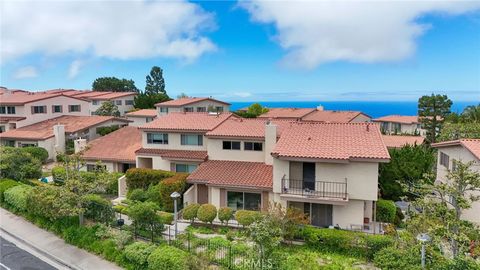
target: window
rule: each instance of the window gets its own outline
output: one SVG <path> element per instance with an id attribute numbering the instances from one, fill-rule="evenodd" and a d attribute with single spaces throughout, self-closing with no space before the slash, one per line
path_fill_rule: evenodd
<path id="1" fill-rule="evenodd" d="M 184 112 L 194 112 L 194 108 L 192 107 L 185 107 L 184 110 Z"/>
<path id="2" fill-rule="evenodd" d="M 37 147 L 37 143 L 24 143 L 18 142 L 18 146 L 21 147 Z"/>
<path id="3" fill-rule="evenodd" d="M 197 168 L 197 165 L 193 164 L 175 164 L 175 170 L 176 172 L 191 173 Z"/>
<path id="4" fill-rule="evenodd" d="M 217 106 L 215 108 L 217 113 L 218 112 L 223 112 L 224 110 L 223 111 L 223 106 Z"/>
<path id="5" fill-rule="evenodd" d="M 261 206 L 261 195 L 260 193 L 256 193 L 236 192 L 228 191 L 227 194 L 227 205 L 235 211 L 240 210 L 259 210 Z"/>
<path id="6" fill-rule="evenodd" d="M 134 103 L 134 101 L 132 100 L 125 100 L 125 105 L 133 105 Z"/>
<path id="7" fill-rule="evenodd" d="M 99 104 L 98 100 L 93 100 L 92 103 L 94 105 L 98 105 Z"/>
<path id="8" fill-rule="evenodd" d="M 122 105 L 122 100 L 116 100 L 115 103 L 117 105 Z"/>
<path id="9" fill-rule="evenodd" d="M 163 113 L 168 113 L 168 107 L 160 107 L 160 112 Z"/>
<path id="10" fill-rule="evenodd" d="M 393 131 L 396 133 L 401 133 L 401 124 L 399 123 L 392 123 L 393 127 Z"/>
<path id="11" fill-rule="evenodd" d="M 0 114 L 6 114 L 6 107 L 5 106 L 1 106 L 0 109 Z"/>
<path id="12" fill-rule="evenodd" d="M 8 106 L 7 109 L 7 114 L 15 114 L 16 112 L 15 107 L 13 106 Z"/>
<path id="13" fill-rule="evenodd" d="M 5 146 L 7 146 L 14 147 L 15 145 L 15 141 L 13 140 L 9 140 L 5 141 Z"/>
<path id="14" fill-rule="evenodd" d="M 262 151 L 263 149 L 263 144 L 260 142 L 244 142 L 244 150 L 255 151 Z"/>
<path id="15" fill-rule="evenodd" d="M 146 123 L 153 121 L 153 117 L 147 117 L 146 119 Z"/>
<path id="16" fill-rule="evenodd" d="M 63 109 L 62 105 L 52 105 L 52 112 L 55 113 L 62 113 Z"/>
<path id="17" fill-rule="evenodd" d="M 5 132 L 5 126 L 0 126 L 0 133 L 1 133 Z"/>
<path id="18" fill-rule="evenodd" d="M 147 143 L 152 144 L 168 144 L 168 134 L 164 133 L 147 133 Z"/>
<path id="19" fill-rule="evenodd" d="M 69 112 L 80 112 L 80 107 L 81 109 L 80 105 L 69 105 Z"/>
<path id="20" fill-rule="evenodd" d="M 32 108 L 32 114 L 35 114 L 46 113 L 46 106 L 34 106 L 30 107 Z"/>
<path id="21" fill-rule="evenodd" d="M 206 112 L 206 110 L 207 112 L 206 107 L 197 107 L 197 112 Z"/>
<path id="22" fill-rule="evenodd" d="M 440 152 L 440 164 L 447 168 L 448 170 L 449 166 L 449 156 L 446 154 L 442 152 Z"/>
<path id="23" fill-rule="evenodd" d="M 87 164 L 87 170 L 88 172 L 105 171 L 106 169 L 106 165 L 89 164 Z"/>
<path id="24" fill-rule="evenodd" d="M 181 134 L 181 145 L 194 145 L 199 146 L 203 145 L 203 136 L 198 134 Z"/>
<path id="25" fill-rule="evenodd" d="M 238 141 L 223 141 L 223 149 L 226 150 L 240 150 L 240 142 Z"/>

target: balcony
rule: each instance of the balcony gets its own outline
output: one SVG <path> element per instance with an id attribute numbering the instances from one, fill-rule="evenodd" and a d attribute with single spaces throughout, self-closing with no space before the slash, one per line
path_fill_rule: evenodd
<path id="1" fill-rule="evenodd" d="M 293 197 L 324 200 L 344 201 L 344 202 L 348 201 L 347 184 L 347 180 L 345 177 L 344 181 L 339 182 L 319 181 L 312 181 L 293 179 L 282 178 L 282 195 L 288 195 L 288 197 Z"/>

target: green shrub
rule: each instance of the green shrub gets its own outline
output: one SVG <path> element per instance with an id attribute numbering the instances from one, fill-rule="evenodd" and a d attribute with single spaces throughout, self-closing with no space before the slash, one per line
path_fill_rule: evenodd
<path id="1" fill-rule="evenodd" d="M 420 264 L 421 266 L 420 258 L 419 254 L 412 253 L 395 247 L 390 247 L 383 249 L 376 253 L 374 257 L 374 264 L 378 267 L 383 270 L 400 270 L 398 269 L 407 270 L 412 270 L 421 269 Z"/>
<path id="2" fill-rule="evenodd" d="M 186 185 L 186 179 L 189 174 L 182 173 L 178 173 L 173 176 L 169 178 L 165 179 L 159 183 L 159 188 L 162 205 L 164 211 L 173 212 L 174 210 L 174 201 L 171 197 L 172 192 L 177 192 L 182 194 L 185 189 Z"/>
<path id="3" fill-rule="evenodd" d="M 127 198 L 133 201 L 137 201 L 144 202 L 148 199 L 148 195 L 147 192 L 142 189 L 133 189 L 127 193 Z"/>
<path id="4" fill-rule="evenodd" d="M 191 221 L 192 225 L 197 216 L 198 210 L 200 206 L 199 204 L 195 203 L 194 203 L 186 206 L 182 211 L 183 218 Z"/>
<path id="5" fill-rule="evenodd" d="M 174 214 L 172 213 L 162 211 L 158 211 L 157 213 L 160 217 L 161 223 L 164 224 L 172 224 L 174 220 Z"/>
<path id="6" fill-rule="evenodd" d="M 127 260 L 131 262 L 135 265 L 135 269 L 146 269 L 147 267 L 147 262 L 148 258 L 153 251 L 154 251 L 156 247 L 152 244 L 147 243 L 143 242 L 135 242 L 125 247 L 124 254 Z"/>
<path id="7" fill-rule="evenodd" d="M 26 152 L 21 149 L 23 148 L 6 147 L 0 146 L 0 178 L 7 178 L 19 181 L 30 179 L 36 179 L 42 177 L 41 163 L 38 159 L 34 158 L 31 154 Z"/>
<path id="8" fill-rule="evenodd" d="M 147 201 L 149 201 L 153 202 L 157 204 L 161 207 L 162 205 L 162 201 L 160 191 L 160 187 L 157 183 L 157 185 L 150 185 L 147 191 L 146 190 Z"/>
<path id="9" fill-rule="evenodd" d="M 23 151 L 28 153 L 38 160 L 42 163 L 45 163 L 47 160 L 49 155 L 47 150 L 41 147 L 25 147 L 21 149 L 23 150 Z"/>
<path id="10" fill-rule="evenodd" d="M 124 205 L 119 204 L 114 206 L 113 207 L 114 211 L 118 213 L 125 214 L 127 214 L 127 209 L 128 207 Z"/>
<path id="11" fill-rule="evenodd" d="M 4 192 L 4 199 L 7 204 L 11 206 L 14 210 L 24 212 L 27 210 L 27 202 L 29 195 L 33 188 L 31 186 L 23 185 L 19 185 L 12 187 Z"/>
<path id="12" fill-rule="evenodd" d="M 479 270 L 480 268 L 480 263 L 476 262 L 474 259 L 467 257 L 460 257 L 460 256 L 452 260 L 437 268 L 439 270 Z"/>
<path id="13" fill-rule="evenodd" d="M 224 223 L 228 225 L 228 221 L 232 219 L 233 217 L 233 209 L 232 209 L 228 207 L 221 207 L 218 211 L 218 217 L 222 224 Z"/>
<path id="14" fill-rule="evenodd" d="M 29 214 L 30 213 L 47 218 L 52 221 L 58 219 L 70 216 L 75 216 L 79 214 L 81 210 L 78 206 L 81 201 L 79 197 L 74 193 L 54 185 L 49 185 L 45 186 L 37 186 L 30 194 L 27 201 Z"/>
<path id="15" fill-rule="evenodd" d="M 0 182 L 0 203 L 3 203 L 4 201 L 4 192 L 9 189 L 15 186 L 19 185 L 19 183 L 17 181 L 9 179 L 1 179 Z"/>
<path id="16" fill-rule="evenodd" d="M 238 210 L 235 214 L 235 221 L 236 219 L 238 223 L 243 226 L 247 226 L 251 224 L 256 220 L 261 217 L 261 213 L 257 211 L 243 210 Z"/>
<path id="17" fill-rule="evenodd" d="M 124 174 L 120 173 L 112 172 L 114 173 L 110 173 L 111 175 L 110 180 L 109 178 L 108 184 L 106 189 L 106 193 L 109 194 L 114 195 L 118 195 L 118 179 Z"/>
<path id="18" fill-rule="evenodd" d="M 119 125 L 113 125 L 111 126 L 97 127 L 96 132 L 98 134 L 101 136 L 104 136 L 110 133 L 119 129 Z"/>
<path id="19" fill-rule="evenodd" d="M 75 226 L 71 226 L 64 230 L 63 235 L 65 242 L 72 244 L 81 248 L 86 248 L 92 244 L 90 243 L 92 243 L 97 240 L 96 232 L 97 228 L 96 226 L 90 227 L 83 226 L 81 227 Z"/>
<path id="20" fill-rule="evenodd" d="M 206 223 L 212 223 L 215 218 L 217 215 L 217 210 L 215 206 L 211 204 L 202 204 L 198 209 L 197 215 L 199 220 Z"/>
<path id="21" fill-rule="evenodd" d="M 177 248 L 169 246 L 161 246 L 153 251 L 148 258 L 148 269 L 153 270 L 161 270 L 182 269 L 186 269 L 187 264 L 188 254 L 185 252 Z"/>
<path id="22" fill-rule="evenodd" d="M 367 259 L 372 260 L 377 252 L 385 248 L 394 246 L 395 240 L 391 237 L 390 237 L 383 235 L 370 235 L 364 234 L 363 237 L 365 244 L 367 248 L 366 251 L 366 255 Z"/>
<path id="23" fill-rule="evenodd" d="M 114 243 L 119 250 L 123 249 L 124 247 L 125 246 L 131 242 L 133 238 L 131 232 L 126 230 L 121 230 L 119 231 L 114 231 L 113 235 L 112 235 Z"/>
<path id="24" fill-rule="evenodd" d="M 397 208 L 394 202 L 389 200 L 385 200 L 379 199 L 376 204 L 376 214 L 377 220 L 381 222 L 392 223 L 395 221 L 396 211 Z"/>
<path id="25" fill-rule="evenodd" d="M 114 211 L 110 201 L 96 194 L 88 194 L 83 197 L 84 204 L 85 210 L 85 217 L 99 222 L 103 222 L 107 224 L 114 220 Z"/>
<path id="26" fill-rule="evenodd" d="M 282 270 L 318 270 L 322 269 L 318 261 L 318 256 L 317 254 L 313 252 L 306 251 L 304 252 L 300 252 L 288 255 L 285 260 L 285 263 L 282 264 Z"/>
<path id="27" fill-rule="evenodd" d="M 394 225 L 398 227 L 402 225 L 403 220 L 405 217 L 402 211 L 399 207 L 396 207 L 396 214 L 394 220 Z"/>
<path id="28" fill-rule="evenodd" d="M 53 168 L 52 169 L 52 175 L 54 182 L 59 184 L 63 184 L 67 177 L 66 169 L 62 166 L 57 166 Z M 97 176 L 95 172 L 81 171 L 79 171 L 82 181 L 91 182 L 92 182 L 96 180 Z"/>
<path id="29" fill-rule="evenodd" d="M 130 168 L 126 173 L 126 183 L 129 190 L 134 190 L 132 189 L 140 188 L 146 190 L 151 184 L 155 185 L 164 179 L 171 177 L 175 175 L 175 173 L 168 171 L 158 170 L 143 168 Z"/>

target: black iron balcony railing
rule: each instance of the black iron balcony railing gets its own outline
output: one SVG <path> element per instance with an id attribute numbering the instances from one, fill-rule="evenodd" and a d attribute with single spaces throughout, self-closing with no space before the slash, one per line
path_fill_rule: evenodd
<path id="1" fill-rule="evenodd" d="M 317 181 L 313 181 L 282 178 L 282 193 L 285 194 L 299 195 L 301 196 L 317 198 L 329 198 L 346 200 L 348 199 L 347 186 L 347 179 L 341 182 Z"/>

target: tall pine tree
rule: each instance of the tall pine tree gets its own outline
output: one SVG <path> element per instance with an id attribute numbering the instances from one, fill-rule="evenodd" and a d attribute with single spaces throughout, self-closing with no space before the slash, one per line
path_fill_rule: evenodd
<path id="1" fill-rule="evenodd" d="M 163 77 L 163 71 L 161 68 L 157 66 L 153 66 L 150 72 L 150 74 L 146 76 L 146 82 L 145 93 L 150 95 L 155 94 L 166 94 L 165 85 L 165 81 Z"/>

